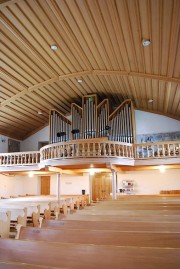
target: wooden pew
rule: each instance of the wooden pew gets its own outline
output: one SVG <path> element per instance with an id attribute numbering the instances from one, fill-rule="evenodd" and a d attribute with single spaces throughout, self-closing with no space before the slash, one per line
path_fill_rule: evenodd
<path id="1" fill-rule="evenodd" d="M 148 247 L 159 247 L 166 248 L 164 247 L 175 248 L 180 248 L 180 233 L 160 232 L 153 232 L 145 231 L 147 232 L 137 231 L 128 231 L 109 230 L 71 229 L 44 229 L 29 227 L 21 227 L 20 233 L 19 235 L 19 239 L 24 240 L 30 240 L 50 242 L 72 243 L 79 244 L 83 244 L 106 245 L 127 246 Z"/>
<path id="2" fill-rule="evenodd" d="M 122 221 L 88 221 L 90 220 L 83 221 L 77 220 L 79 221 L 73 220 L 47 220 L 43 219 L 41 228 L 60 229 L 83 229 L 104 230 L 108 230 L 129 231 L 142 231 L 167 232 L 180 232 L 180 223 L 178 222 L 154 222 L 130 221 L 132 222 Z"/>
<path id="3" fill-rule="evenodd" d="M 3 238 L 8 238 L 9 236 L 10 228 L 11 212 L 9 211 L 5 212 L 0 212 L 0 237 Z"/>
<path id="4" fill-rule="evenodd" d="M 68 244 L 53 242 L 49 242 L 46 244 L 42 241 L 10 240 L 12 239 L 0 239 L 0 261 L 15 262 L 34 265 L 45 266 L 45 265 L 50 268 L 57 267 L 62 267 L 76 269 L 91 269 L 100 268 L 107 269 L 111 268 L 116 269 L 123 268 L 134 269 L 132 268 L 145 269 L 157 269 L 161 268 L 166 269 L 178 268 L 180 261 L 179 249 L 175 248 L 159 248 L 119 246 L 114 246 L 79 244 Z"/>
<path id="5" fill-rule="evenodd" d="M 12 262 L 4 261 L 0 261 L 0 269 L 47 269 L 47 266 L 45 265 L 43 266 L 42 264 L 41 266 L 33 264 L 27 264 L 16 262 L 18 261 Z M 58 265 L 58 269 L 65 269 L 65 267 L 59 267 Z"/>

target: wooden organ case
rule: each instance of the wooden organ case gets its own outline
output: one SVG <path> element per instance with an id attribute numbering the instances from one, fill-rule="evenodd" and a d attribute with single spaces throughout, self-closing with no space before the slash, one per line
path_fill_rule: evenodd
<path id="1" fill-rule="evenodd" d="M 109 115 L 109 100 L 105 99 L 99 104 L 97 104 L 97 97 L 95 94 L 93 95 L 82 96 L 82 107 L 72 102 L 71 109 L 72 122 L 69 120 L 62 114 L 54 109 L 50 111 L 50 144 L 54 143 L 70 141 L 72 140 L 87 139 L 106 137 L 111 141 L 115 141 L 127 143 L 135 143 L 135 131 L 134 110 L 132 102 L 130 99 L 126 100 L 121 104 Z"/>

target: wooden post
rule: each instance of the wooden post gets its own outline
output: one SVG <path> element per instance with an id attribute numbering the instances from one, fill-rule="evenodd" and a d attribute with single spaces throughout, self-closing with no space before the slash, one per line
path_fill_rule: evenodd
<path id="1" fill-rule="evenodd" d="M 56 192 L 57 200 L 59 203 L 60 199 L 60 173 L 57 173 L 57 181 Z"/>
<path id="2" fill-rule="evenodd" d="M 116 174 L 116 171 L 115 170 L 111 170 L 112 172 L 112 199 L 115 200 L 117 199 L 116 195 L 117 189 Z"/>
<path id="3" fill-rule="evenodd" d="M 89 172 L 89 204 L 91 204 L 92 198 L 92 176 Z"/>

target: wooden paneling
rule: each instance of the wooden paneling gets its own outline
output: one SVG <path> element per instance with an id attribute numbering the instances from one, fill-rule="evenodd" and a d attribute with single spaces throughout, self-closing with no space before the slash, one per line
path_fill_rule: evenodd
<path id="1" fill-rule="evenodd" d="M 41 176 L 41 195 L 50 195 L 50 176 Z"/>
<path id="2" fill-rule="evenodd" d="M 179 104 L 180 98 L 180 71 L 180 58 L 178 54 L 180 43 L 179 38 L 180 16 L 180 0 L 162 0 L 125 0 L 78 0 L 74 1 L 58 0 L 51 1 L 47 0 L 12 0 L 10 1 L 1 1 L 0 5 L 1 13 L 0 21 L 1 29 L 1 68 L 0 113 L 3 112 L 4 118 L 8 119 L 8 129 L 4 125 L 4 119 L 0 117 L 0 132 L 15 138 L 23 139 L 48 123 L 48 113 L 50 109 L 56 109 L 62 113 L 69 114 L 71 105 L 74 102 L 81 106 L 81 99 L 84 95 L 97 93 L 100 101 L 108 97 L 112 109 L 126 99 L 132 99 L 135 108 L 162 114 L 173 118 L 180 119 L 180 108 Z M 142 46 L 142 39 L 151 39 L 151 45 L 147 47 Z M 16 117 L 22 120 L 23 127 L 15 126 Z M 57 44 L 58 50 L 53 52 L 50 48 L 51 44 Z M 80 78 L 84 80 L 81 84 L 76 81 Z M 43 115 L 37 115 L 39 110 L 43 111 Z M 154 99 L 153 103 L 148 103 L 148 99 Z"/>
<path id="3" fill-rule="evenodd" d="M 92 177 L 92 197 L 93 201 L 96 201 L 97 197 L 99 199 L 105 199 L 109 197 L 110 197 L 110 193 L 112 192 L 112 174 L 110 173 L 95 173 Z"/>

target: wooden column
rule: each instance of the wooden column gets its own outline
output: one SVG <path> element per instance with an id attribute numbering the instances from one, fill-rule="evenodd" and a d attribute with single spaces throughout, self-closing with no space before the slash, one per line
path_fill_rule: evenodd
<path id="1" fill-rule="evenodd" d="M 89 172 L 89 203 L 91 203 L 92 199 L 92 176 Z"/>
<path id="2" fill-rule="evenodd" d="M 117 191 L 117 186 L 116 175 L 116 171 L 115 170 L 111 170 L 112 172 L 112 199 L 115 200 L 117 199 L 116 195 Z"/>
<path id="3" fill-rule="evenodd" d="M 62 174 L 58 173 L 57 174 L 57 179 L 56 183 L 57 181 L 56 190 L 56 194 L 57 200 L 59 203 L 60 199 L 60 175 Z"/>

